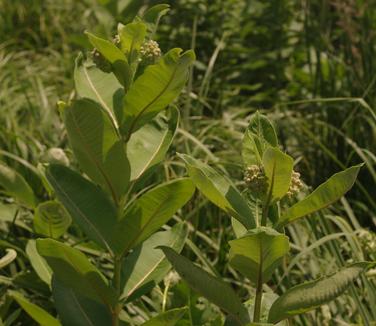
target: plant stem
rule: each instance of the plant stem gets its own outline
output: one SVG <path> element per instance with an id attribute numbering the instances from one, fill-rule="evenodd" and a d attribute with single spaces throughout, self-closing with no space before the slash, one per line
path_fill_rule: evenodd
<path id="1" fill-rule="evenodd" d="M 113 287 L 115 288 L 118 299 L 120 296 L 120 292 L 121 280 L 120 276 L 121 272 L 121 264 L 122 258 L 117 256 L 115 256 L 114 261 L 114 268 L 113 283 Z M 115 306 L 112 312 L 112 326 L 119 326 L 119 314 L 121 310 L 122 307 L 120 302 L 118 302 Z"/>
<path id="2" fill-rule="evenodd" d="M 256 291 L 256 295 L 254 307 L 254 311 L 253 322 L 257 323 L 260 321 L 261 311 L 261 306 L 263 291 L 262 271 L 263 267 L 262 245 L 260 245 L 260 261 L 258 273 L 258 277 Z"/>

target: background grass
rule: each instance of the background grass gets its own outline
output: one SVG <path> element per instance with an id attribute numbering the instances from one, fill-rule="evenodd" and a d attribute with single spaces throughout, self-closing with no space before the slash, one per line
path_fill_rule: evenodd
<path id="1" fill-rule="evenodd" d="M 366 163 L 353 190 L 331 210 L 289 228 L 289 235 L 294 243 L 293 254 L 274 278 L 279 290 L 332 271 L 350 261 L 376 259 L 376 253 L 368 248 L 363 229 L 376 231 L 376 150 L 376 54 L 376 2 L 363 0 L 281 0 L 259 1 L 235 0 L 182 0 L 171 2 L 172 10 L 162 21 L 156 39 L 164 50 L 176 46 L 195 49 L 197 58 L 186 88 L 179 101 L 183 119 L 170 154 L 161 170 L 167 178 L 183 174 L 184 170 L 174 155 L 175 151 L 186 152 L 209 162 L 229 175 L 242 187 L 241 138 L 249 115 L 259 109 L 275 122 L 284 148 L 295 158 L 297 167 L 307 185 L 314 187 L 339 170 L 362 161 Z M 146 5 L 155 4 L 161 1 L 99 0 L 29 0 L 0 0 L 0 148 L 3 160 L 20 171 L 29 181 L 34 179 L 25 161 L 36 166 L 43 153 L 50 147 L 67 148 L 67 141 L 56 107 L 57 99 L 67 100 L 72 94 L 74 57 L 80 52 L 90 49 L 82 32 L 86 29 L 111 38 L 118 22 L 128 22 Z M 245 280 L 226 264 L 227 242 L 232 236 L 229 218 L 198 195 L 185 210 L 184 215 L 192 227 L 186 255 L 218 273 L 236 280 L 234 286 Z M 298 325 L 345 325 L 351 322 L 369 325 L 376 320 L 376 282 L 364 279 L 324 310 L 318 310 L 296 320 Z M 130 306 L 128 313 L 141 321 L 159 307 L 149 300 L 163 301 L 163 292 L 157 289 Z M 2 248 L 23 237 L 25 231 L 7 227 L 0 234 Z M 27 269 L 27 264 L 18 259 L 17 267 L 2 272 L 7 277 L 16 275 L 21 269 Z M 53 309 L 49 298 L 37 294 L 34 300 L 49 309 Z M 2 319 L 14 313 L 14 309 L 0 311 Z M 2 282 L 1 288 L 4 293 L 8 286 Z M 199 255 L 195 245 L 204 253 Z M 329 309 L 332 320 L 327 319 Z"/>

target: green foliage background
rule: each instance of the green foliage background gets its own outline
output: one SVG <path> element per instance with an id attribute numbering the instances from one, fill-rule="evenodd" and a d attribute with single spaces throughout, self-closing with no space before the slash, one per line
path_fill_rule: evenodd
<path id="1" fill-rule="evenodd" d="M 157 184 L 162 175 L 167 178 L 184 175 L 182 164 L 175 156 L 176 150 L 210 162 L 241 183 L 242 176 L 240 148 L 242 134 L 250 114 L 258 110 L 268 115 L 275 122 L 282 145 L 294 158 L 306 184 L 315 187 L 339 170 L 362 161 L 366 163 L 353 190 L 331 210 L 289 228 L 289 235 L 300 260 L 291 257 L 284 270 L 296 269 L 288 278 L 282 272 L 276 276 L 275 282 L 281 290 L 303 281 L 335 270 L 346 262 L 374 256 L 361 236 L 363 228 L 376 230 L 376 153 L 376 2 L 364 0 L 276 0 L 264 1 L 230 0 L 182 0 L 169 2 L 173 10 L 162 20 L 156 39 L 164 52 L 175 46 L 195 49 L 197 59 L 186 88 L 179 100 L 182 121 L 168 158 L 152 179 Z M 101 0 L 12 0 L 0 0 L 0 153 L 4 162 L 18 170 L 35 189 L 43 188 L 23 162 L 27 161 L 36 166 L 48 149 L 54 147 L 67 148 L 67 139 L 55 103 L 60 99 L 67 100 L 72 96 L 74 59 L 78 52 L 91 49 L 83 31 L 88 30 L 110 38 L 114 33 L 117 21 L 128 22 L 146 5 L 156 4 L 161 1 Z M 232 238 L 231 227 L 227 217 L 198 195 L 184 213 L 192 228 L 186 256 L 198 261 L 216 273 L 245 281 L 226 264 L 228 248 L 224 245 Z M 358 286 L 329 306 L 333 319 L 359 323 L 361 319 L 376 321 L 376 299 Z M 14 227 L 9 234 L 0 231 L 0 250 L 27 237 L 25 229 Z M 295 320 L 300 325 L 322 324 L 326 321 L 323 310 L 318 310 Z M 152 314 L 153 306 L 140 300 L 133 309 L 141 322 Z M 182 285 L 173 289 L 175 303 L 188 297 L 194 301 L 198 298 Z M 194 318 L 212 320 L 213 308 L 204 302 Z M 19 257 L 16 270 L 0 271 L 6 277 L 28 267 Z M 35 302 L 53 312 L 52 302 L 35 295 Z M 6 291 L 6 283 L 0 282 L 0 296 Z M 0 205 L 1 221 L 8 214 Z M 162 300 L 158 293 L 153 293 L 150 300 Z M 206 254 L 197 256 L 196 246 Z M 26 315 L 21 317 L 24 323 L 31 323 Z M 364 310 L 359 314 L 359 301 Z"/>

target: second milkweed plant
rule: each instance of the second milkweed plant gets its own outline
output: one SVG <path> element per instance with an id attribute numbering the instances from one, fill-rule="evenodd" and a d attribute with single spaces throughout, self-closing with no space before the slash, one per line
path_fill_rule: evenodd
<path id="1" fill-rule="evenodd" d="M 230 241 L 229 264 L 247 278 L 255 288 L 251 306 L 242 301 L 227 283 L 203 270 L 170 248 L 163 247 L 166 256 L 183 279 L 195 290 L 225 311 L 228 315 L 225 325 L 283 324 L 289 318 L 316 308 L 327 303 L 343 293 L 365 270 L 375 264 L 371 262 L 356 262 L 329 276 L 293 287 L 279 295 L 270 291 L 265 292 L 266 283 L 270 281 L 273 272 L 280 266 L 290 249 L 289 237 L 284 233 L 287 226 L 303 217 L 323 209 L 342 197 L 354 184 L 361 165 L 356 165 L 334 175 L 301 200 L 291 204 L 303 187 L 303 183 L 298 172 L 294 171 L 294 160 L 279 149 L 278 140 L 273 126 L 267 118 L 257 112 L 252 117 L 244 135 L 242 154 L 245 168 L 244 179 L 247 190 L 241 194 L 231 181 L 206 164 L 187 155 L 181 155 L 192 180 L 204 196 L 231 216 L 236 239 Z"/>

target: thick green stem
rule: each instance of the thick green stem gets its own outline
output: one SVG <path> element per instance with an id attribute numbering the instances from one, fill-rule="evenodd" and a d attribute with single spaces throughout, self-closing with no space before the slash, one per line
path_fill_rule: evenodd
<path id="1" fill-rule="evenodd" d="M 255 300 L 254 311 L 253 322 L 257 323 L 260 322 L 261 311 L 261 307 L 263 291 L 263 285 L 262 274 L 263 266 L 262 245 L 260 245 L 260 261 L 258 273 L 258 277 L 256 291 L 256 296 Z"/>
<path id="2" fill-rule="evenodd" d="M 113 288 L 114 287 L 115 288 L 118 299 L 119 298 L 121 293 L 121 264 L 122 258 L 120 257 L 115 257 L 114 262 Z M 121 310 L 122 307 L 120 302 L 118 302 L 115 306 L 112 311 L 112 326 L 119 326 L 119 314 Z"/>

